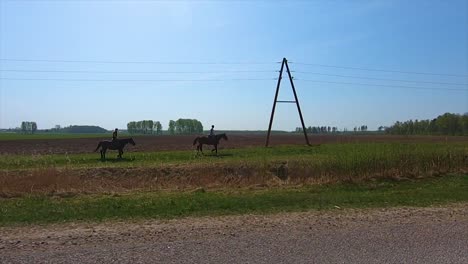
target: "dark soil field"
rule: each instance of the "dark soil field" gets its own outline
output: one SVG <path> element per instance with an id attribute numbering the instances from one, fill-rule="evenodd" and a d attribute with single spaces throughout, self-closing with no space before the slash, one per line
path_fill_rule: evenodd
<path id="1" fill-rule="evenodd" d="M 108 140 L 108 138 L 96 139 L 98 138 L 81 138 L 77 139 L 37 139 L 15 140 L 0 140 L 0 154 L 4 155 L 15 154 L 62 154 L 66 153 L 70 154 L 85 153 L 93 152 L 97 145 L 99 140 Z M 402 136 L 380 135 L 309 135 L 309 141 L 313 145 L 336 143 L 381 142 L 400 142 L 404 143 L 439 142 L 468 142 L 468 137 L 422 136 Z M 185 136 L 138 136 L 134 137 L 137 146 L 128 146 L 125 151 L 132 152 L 160 151 L 165 150 L 191 150 L 194 148 L 192 144 L 196 136 L 192 135 Z M 220 149 L 227 148 L 225 149 L 240 148 L 254 146 L 264 146 L 266 139 L 266 135 L 252 134 L 238 134 L 228 135 L 229 141 L 221 141 Z M 270 136 L 270 146 L 279 145 L 305 145 L 305 140 L 302 134 L 278 134 Z"/>

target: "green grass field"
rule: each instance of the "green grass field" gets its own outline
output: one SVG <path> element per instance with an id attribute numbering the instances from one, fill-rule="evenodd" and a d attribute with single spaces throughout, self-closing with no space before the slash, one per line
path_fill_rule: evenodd
<path id="1" fill-rule="evenodd" d="M 384 180 L 363 182 L 358 184 L 339 184 L 310 186 L 299 188 L 266 189 L 258 191 L 248 190 L 173 192 L 137 192 L 120 195 L 91 195 L 62 198 L 43 196 L 32 196 L 10 199 L 0 199 L 0 226 L 37 223 L 49 223 L 73 221 L 98 221 L 112 219 L 122 220 L 129 219 L 166 219 L 190 216 L 223 215 L 255 213 L 267 213 L 314 210 L 326 210 L 340 208 L 361 208 L 407 206 L 423 206 L 440 205 L 459 202 L 468 202 L 468 174 L 398 182 Z"/>

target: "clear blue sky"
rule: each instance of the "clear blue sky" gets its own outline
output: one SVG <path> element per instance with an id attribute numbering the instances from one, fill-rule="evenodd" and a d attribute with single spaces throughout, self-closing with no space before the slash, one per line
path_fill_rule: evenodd
<path id="1" fill-rule="evenodd" d="M 280 60 L 285 56 L 290 62 L 306 126 L 328 125 L 351 129 L 355 126 L 366 125 L 371 129 L 409 119 L 429 119 L 446 112 L 463 113 L 468 111 L 468 8 L 467 0 L 431 1 L 214 1 L 17 1 L 0 0 L 0 113 L 0 128 L 18 127 L 22 121 L 37 121 L 39 129 L 79 124 L 99 125 L 105 128 L 126 128 L 127 121 L 148 119 L 160 120 L 165 130 L 170 119 L 195 118 L 201 121 L 207 130 L 212 123 L 218 129 L 267 130 L 275 89 Z M 301 124 L 294 104 L 279 104 L 272 128 L 292 131 Z M 430 73 L 457 74 L 463 76 L 429 75 L 326 67 L 322 65 Z M 191 64 L 14 61 L 5 59 L 123 62 L 186 62 Z M 287 79 L 283 79 L 279 100 L 290 100 L 294 97 Z M 461 90 L 413 89 L 380 85 L 402 86 Z M 246 64 L 199 64 L 208 62 L 229 63 L 240 62 Z M 355 77 L 385 79 L 391 80 L 360 79 Z M 173 81 L 145 81 L 141 80 L 177 80 Z M 258 80 L 236 80 L 232 79 L 262 79 Z M 354 83 L 378 85 L 359 85 Z"/>

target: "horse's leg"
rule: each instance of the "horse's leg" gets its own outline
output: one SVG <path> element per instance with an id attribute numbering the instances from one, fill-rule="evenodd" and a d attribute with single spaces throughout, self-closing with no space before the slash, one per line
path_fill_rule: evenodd
<path id="1" fill-rule="evenodd" d="M 204 144 L 200 144 L 200 150 L 202 154 L 204 154 L 203 151 L 203 147 L 202 149 L 203 145 Z"/>
<path id="2" fill-rule="evenodd" d="M 121 147 L 119 150 L 119 156 L 118 154 L 119 158 L 122 158 L 123 150 Z"/>
<path id="3" fill-rule="evenodd" d="M 105 157 L 107 149 L 108 148 L 103 148 L 102 153 L 103 157 L 102 155 L 104 161 L 106 158 Z"/>
<path id="4" fill-rule="evenodd" d="M 218 155 L 217 152 L 217 144 L 215 144 L 216 156 Z"/>

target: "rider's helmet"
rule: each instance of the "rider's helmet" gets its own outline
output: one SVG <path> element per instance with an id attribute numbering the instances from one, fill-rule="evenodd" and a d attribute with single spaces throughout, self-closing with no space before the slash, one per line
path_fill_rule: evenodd
<path id="1" fill-rule="evenodd" d="M 119 130 L 117 129 L 119 128 L 115 128 L 115 131 Z"/>
<path id="2" fill-rule="evenodd" d="M 212 125 L 212 128 L 214 128 L 214 125 Z"/>

